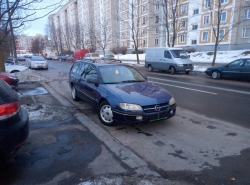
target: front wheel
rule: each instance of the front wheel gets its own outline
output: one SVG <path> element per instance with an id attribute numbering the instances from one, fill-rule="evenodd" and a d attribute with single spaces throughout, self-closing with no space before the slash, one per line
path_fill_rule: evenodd
<path id="1" fill-rule="evenodd" d="M 103 124 L 107 126 L 111 126 L 114 125 L 113 114 L 112 109 L 111 111 L 111 107 L 107 101 L 102 102 L 99 106 L 98 111 L 98 115 L 100 120 Z"/>
<path id="2" fill-rule="evenodd" d="M 170 67 L 171 76 L 172 75 L 176 74 L 175 73 L 175 68 L 174 67 Z"/>
<path id="3" fill-rule="evenodd" d="M 189 71 L 186 71 L 186 74 L 189 74 Z"/>
<path id="4" fill-rule="evenodd" d="M 74 101 L 78 101 L 79 99 L 77 93 L 77 92 L 74 86 L 72 84 L 71 92 L 72 98 Z"/>
<path id="5" fill-rule="evenodd" d="M 212 74 L 212 78 L 215 79 L 219 79 L 220 77 L 220 73 L 217 71 L 213 71 Z"/>

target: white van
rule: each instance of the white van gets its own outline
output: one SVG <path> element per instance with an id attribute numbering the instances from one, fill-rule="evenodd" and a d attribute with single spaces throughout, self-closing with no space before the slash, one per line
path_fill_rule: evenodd
<path id="1" fill-rule="evenodd" d="M 97 53 L 86 53 L 84 57 L 84 59 L 98 60 L 100 57 L 101 56 Z"/>
<path id="2" fill-rule="evenodd" d="M 170 71 L 172 75 L 176 72 L 185 72 L 186 74 L 190 74 L 188 73 L 193 70 L 193 63 L 189 57 L 186 53 L 182 48 L 147 48 L 145 52 L 145 66 L 150 72 L 154 70 L 154 69 L 159 70 L 163 70 Z"/>

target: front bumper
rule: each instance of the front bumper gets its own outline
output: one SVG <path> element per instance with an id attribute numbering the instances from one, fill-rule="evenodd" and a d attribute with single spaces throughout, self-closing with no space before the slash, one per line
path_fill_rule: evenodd
<path id="1" fill-rule="evenodd" d="M 9 156 L 15 152 L 18 148 L 20 148 L 28 136 L 29 132 L 29 118 L 28 113 L 25 109 L 21 107 L 21 111 L 20 115 L 21 117 L 20 121 L 16 122 L 17 123 L 10 125 L 12 126 L 5 128 L 7 129 L 0 130 L 0 150 L 5 158 Z"/>
<path id="2" fill-rule="evenodd" d="M 166 110 L 157 112 L 149 113 L 141 112 L 143 113 L 129 112 L 125 112 L 118 110 L 116 110 L 112 109 L 114 121 L 123 123 L 127 124 L 131 124 L 148 123 L 163 120 L 171 118 L 176 114 L 176 105 L 174 105 L 167 108 L 169 109 Z M 137 119 L 140 118 L 142 119 Z"/>

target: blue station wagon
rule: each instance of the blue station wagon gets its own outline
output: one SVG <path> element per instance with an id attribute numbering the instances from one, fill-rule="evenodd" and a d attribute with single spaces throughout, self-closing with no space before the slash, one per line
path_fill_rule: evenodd
<path id="1" fill-rule="evenodd" d="M 72 99 L 76 101 L 81 99 L 88 103 L 98 110 L 98 115 L 101 122 L 106 125 L 110 126 L 117 122 L 130 124 L 145 123 L 167 119 L 173 117 L 176 112 L 176 105 L 175 100 L 169 92 L 162 88 L 151 83 L 147 82 L 146 78 L 141 75 L 137 70 L 130 66 L 115 64 L 104 64 L 89 60 L 77 60 L 71 68 L 69 75 L 69 83 L 71 90 Z"/>

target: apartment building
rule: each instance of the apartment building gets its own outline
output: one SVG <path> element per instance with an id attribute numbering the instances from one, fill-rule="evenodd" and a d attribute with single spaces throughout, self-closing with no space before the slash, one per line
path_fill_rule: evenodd
<path id="1" fill-rule="evenodd" d="M 141 50 L 150 47 L 165 47 L 174 43 L 174 47 L 192 47 L 199 51 L 204 51 L 213 50 L 215 44 L 218 25 L 219 21 L 219 43 L 218 50 L 243 49 L 250 49 L 250 0 L 170 0 L 166 1 L 156 0 L 70 0 L 65 6 L 55 14 L 49 17 L 51 23 L 52 21 L 62 33 L 68 25 L 73 25 L 70 33 L 72 34 L 78 25 L 83 31 L 75 32 L 76 38 L 72 40 L 77 43 L 72 45 L 72 50 L 83 48 L 90 48 L 95 46 L 97 50 L 102 50 L 105 42 L 107 50 L 118 46 L 125 46 L 132 51 L 136 44 Z M 167 6 L 163 3 L 167 1 Z M 65 47 L 65 42 L 61 47 Z"/>

